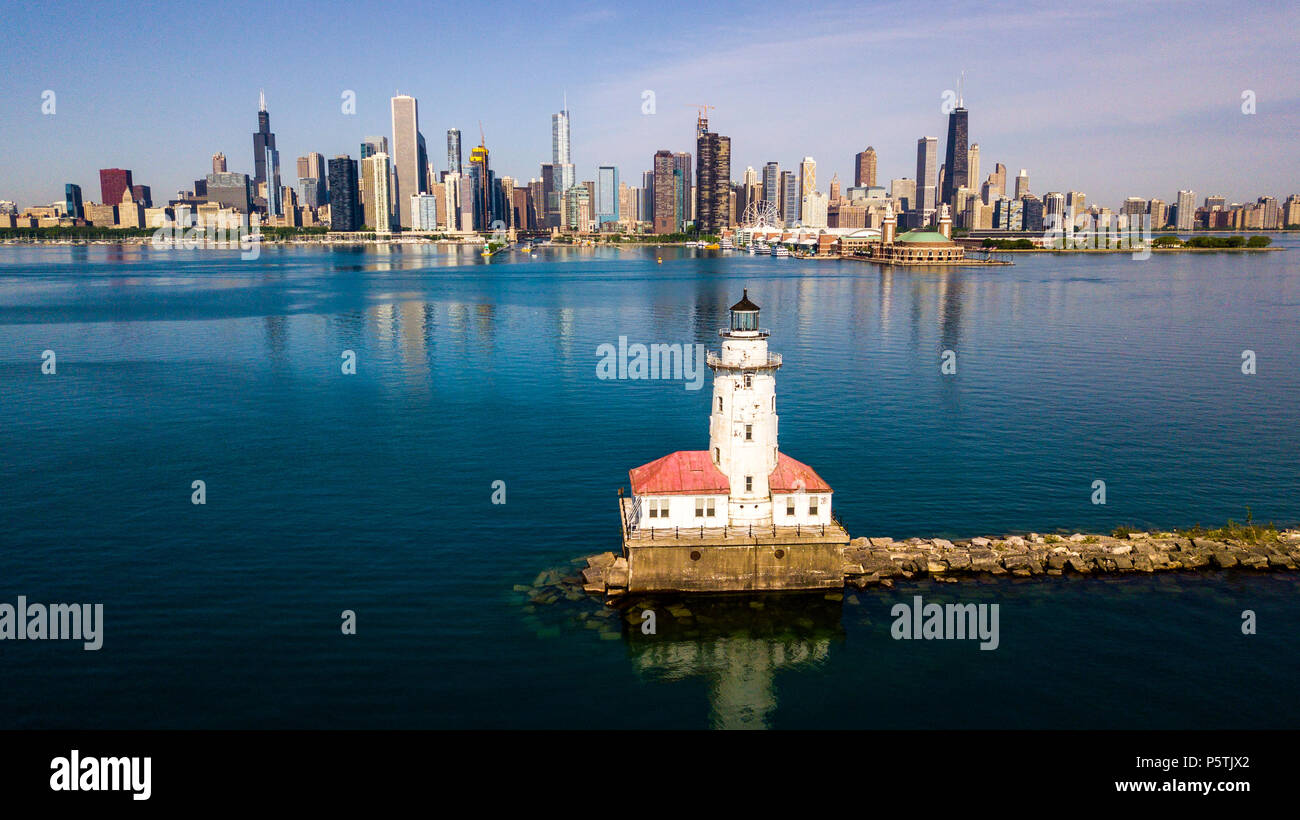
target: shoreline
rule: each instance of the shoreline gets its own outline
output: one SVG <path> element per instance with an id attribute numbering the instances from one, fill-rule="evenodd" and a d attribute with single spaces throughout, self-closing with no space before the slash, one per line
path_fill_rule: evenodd
<path id="1" fill-rule="evenodd" d="M 1030 253 L 1077 254 L 1133 254 L 1148 251 L 1152 253 L 1167 253 L 1200 252 L 1204 253 L 1227 252 L 1253 252 L 1286 251 L 1287 247 L 1270 245 L 1266 247 L 1258 247 L 1252 248 L 1242 247 L 1202 248 L 1191 247 L 1141 248 L 1086 248 L 1074 249 L 1052 248 L 1027 248 L 1009 249 L 987 248 L 976 246 L 971 249 L 999 253 Z"/>

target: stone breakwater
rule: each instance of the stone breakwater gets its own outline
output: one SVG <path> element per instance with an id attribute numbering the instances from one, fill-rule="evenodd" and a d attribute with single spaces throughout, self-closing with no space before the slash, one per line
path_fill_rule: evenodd
<path id="1" fill-rule="evenodd" d="M 1290 530 L 1247 538 L 1216 531 L 1201 536 L 1163 532 L 1133 532 L 1120 536 L 1075 533 L 1068 535 L 1034 533 L 958 540 L 912 538 L 900 541 L 889 538 L 854 538 L 843 550 L 845 584 L 852 587 L 893 586 L 895 579 L 928 578 L 935 581 L 954 582 L 977 576 L 1023 578 L 1068 575 L 1100 575 L 1195 570 L 1239 569 L 1261 571 L 1296 570 L 1300 565 L 1300 530 Z M 573 598 L 585 594 L 616 596 L 624 593 L 628 585 L 628 559 L 607 552 L 577 560 L 581 574 L 566 578 L 539 579 L 532 590 L 535 603 L 549 603 L 561 597 Z"/>
<path id="2" fill-rule="evenodd" d="M 1067 536 L 1031 534 L 952 541 L 940 538 L 895 541 L 891 538 L 856 538 L 844 549 L 846 584 L 861 588 L 877 585 L 892 586 L 895 578 L 929 577 L 933 580 L 954 582 L 977 575 L 1020 577 L 1137 573 L 1206 569 L 1295 570 L 1300 564 L 1300 531 L 1285 531 L 1273 537 L 1250 540 L 1220 535 L 1190 536 L 1166 532 L 1133 532 L 1121 537 L 1075 533 Z"/>

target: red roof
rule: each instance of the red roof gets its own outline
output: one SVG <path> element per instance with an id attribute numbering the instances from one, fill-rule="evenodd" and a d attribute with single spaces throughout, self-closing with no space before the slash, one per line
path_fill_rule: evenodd
<path id="1" fill-rule="evenodd" d="M 831 487 L 810 467 L 780 452 L 777 467 L 769 476 L 769 486 L 772 493 L 788 493 L 800 491 L 815 492 L 831 492 Z"/>
<path id="2" fill-rule="evenodd" d="M 713 463 L 707 451 L 678 451 L 629 471 L 632 493 L 636 495 L 681 494 L 729 494 L 729 483 L 727 478 Z"/>
<path id="3" fill-rule="evenodd" d="M 704 494 L 729 494 L 728 478 L 713 464 L 708 451 L 679 451 L 628 471 L 633 495 Z M 801 491 L 820 493 L 831 492 L 831 487 L 810 467 L 780 452 L 777 467 L 769 476 L 769 489 L 775 493 L 789 493 Z"/>

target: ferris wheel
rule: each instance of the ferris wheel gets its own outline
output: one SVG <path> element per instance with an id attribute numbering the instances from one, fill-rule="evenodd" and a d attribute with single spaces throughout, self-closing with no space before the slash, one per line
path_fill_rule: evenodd
<path id="1" fill-rule="evenodd" d="M 776 229 L 783 226 L 775 203 L 764 199 L 760 199 L 749 203 L 746 207 L 741 222 L 741 227 L 748 229 L 762 229 L 769 228 Z"/>

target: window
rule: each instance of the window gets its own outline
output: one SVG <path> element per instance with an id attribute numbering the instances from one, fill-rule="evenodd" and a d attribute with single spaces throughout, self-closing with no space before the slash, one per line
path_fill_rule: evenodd
<path id="1" fill-rule="evenodd" d="M 720 395 L 717 399 L 717 408 L 720 413 L 723 409 L 723 401 Z"/>
<path id="2" fill-rule="evenodd" d="M 788 496 L 786 500 L 786 516 L 793 516 L 796 514 L 795 505 L 795 501 L 793 496 Z"/>
<path id="3" fill-rule="evenodd" d="M 744 427 L 744 437 L 746 441 L 753 441 L 752 430 L 752 425 L 747 423 Z"/>
<path id="4" fill-rule="evenodd" d="M 668 518 L 669 514 L 669 499 L 651 499 L 649 502 L 649 517 L 653 519 L 656 518 Z"/>
<path id="5" fill-rule="evenodd" d="M 815 496 L 809 496 L 809 516 L 815 516 L 818 514 L 818 498 Z"/>
<path id="6" fill-rule="evenodd" d="M 695 501 L 695 516 L 698 518 L 711 517 L 715 517 L 715 499 L 711 498 L 699 497 Z"/>
<path id="7" fill-rule="evenodd" d="M 711 498 L 706 500 L 706 513 L 705 513 L 707 517 L 715 517 L 715 499 Z"/>
<path id="8" fill-rule="evenodd" d="M 720 463 L 720 448 L 714 447 L 714 460 L 715 464 Z"/>
<path id="9" fill-rule="evenodd" d="M 744 387 L 748 388 L 752 387 L 752 375 L 746 374 L 744 377 Z"/>
<path id="10" fill-rule="evenodd" d="M 753 486 L 753 476 L 745 476 L 745 490 L 747 493 L 752 492 Z"/>

